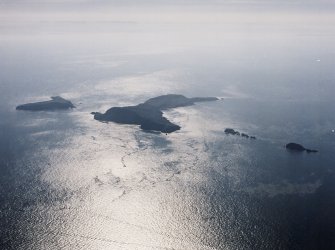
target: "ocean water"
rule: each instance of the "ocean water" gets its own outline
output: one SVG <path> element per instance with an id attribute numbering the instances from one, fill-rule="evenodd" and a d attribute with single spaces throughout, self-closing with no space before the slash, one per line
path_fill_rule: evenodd
<path id="1" fill-rule="evenodd" d="M 335 249 L 335 151 L 334 58 L 335 40 L 333 26 L 319 27 L 281 27 L 252 30 L 224 30 L 218 35 L 219 26 L 212 30 L 194 28 L 185 35 L 185 27 L 165 26 L 144 26 L 125 23 L 108 26 L 101 30 L 73 34 L 67 30 L 47 27 L 38 32 L 34 29 L 19 34 L 0 26 L 5 35 L 0 39 L 0 211 L 0 249 Z M 97 111 L 102 112 L 113 106 L 137 104 L 151 97 L 170 93 L 179 93 L 189 97 L 198 96 L 219 96 L 223 100 L 170 110 L 163 114 L 183 129 L 167 135 L 141 131 L 137 126 L 102 123 L 94 120 L 90 112 Z M 16 105 L 32 101 L 45 100 L 54 95 L 59 95 L 72 101 L 77 108 L 68 111 L 54 112 L 24 112 L 15 110 Z M 297 142 L 320 151 L 315 154 L 287 152 L 284 146 L 289 142 Z M 224 128 L 233 128 L 258 138 L 254 140 L 224 134 Z"/>

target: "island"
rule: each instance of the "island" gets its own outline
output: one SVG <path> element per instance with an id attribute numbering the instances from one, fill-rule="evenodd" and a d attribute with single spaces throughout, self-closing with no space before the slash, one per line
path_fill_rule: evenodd
<path id="1" fill-rule="evenodd" d="M 286 149 L 293 151 L 301 152 L 306 151 L 308 153 L 317 153 L 318 151 L 319 150 L 309 149 L 308 149 L 301 145 L 296 143 L 290 143 L 286 144 Z"/>
<path id="2" fill-rule="evenodd" d="M 143 103 L 139 104 L 135 106 L 115 107 L 108 109 L 105 113 L 93 112 L 91 113 L 94 115 L 94 119 L 103 122 L 109 122 L 109 121 L 121 124 L 127 124 L 140 125 L 141 130 L 156 131 L 167 133 L 171 133 L 180 129 L 181 127 L 175 124 L 170 122 L 167 118 L 164 117 L 162 111 L 174 108 L 194 105 L 196 102 L 215 101 L 220 99 L 213 97 L 202 97 L 188 98 L 182 95 L 173 94 L 169 94 L 156 97 L 149 99 Z"/>
<path id="3" fill-rule="evenodd" d="M 25 104 L 17 106 L 16 109 L 17 110 L 39 111 L 45 111 L 60 110 L 64 110 L 72 108 L 75 108 L 71 101 L 69 101 L 59 96 L 54 96 L 56 97 L 51 97 L 51 100 L 38 102 Z"/>
<path id="4" fill-rule="evenodd" d="M 249 139 L 249 138 L 255 140 L 256 138 L 255 136 L 251 136 L 245 133 L 241 133 L 238 131 L 231 128 L 227 128 L 223 131 L 228 135 L 235 135 L 243 137 Z"/>

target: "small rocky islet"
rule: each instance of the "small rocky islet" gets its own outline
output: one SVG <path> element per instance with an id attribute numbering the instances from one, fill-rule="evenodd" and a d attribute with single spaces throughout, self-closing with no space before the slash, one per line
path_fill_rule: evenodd
<path id="1" fill-rule="evenodd" d="M 245 133 L 241 133 L 238 131 L 231 128 L 226 128 L 224 131 L 226 134 L 235 135 L 250 139 L 256 139 L 256 137 L 255 136 L 251 136 Z"/>
<path id="2" fill-rule="evenodd" d="M 309 153 L 317 153 L 318 151 L 319 150 L 305 148 L 305 147 L 300 144 L 291 142 L 291 143 L 286 144 L 286 146 L 285 146 L 287 150 L 299 152 L 307 151 L 305 152 Z"/>
<path id="3" fill-rule="evenodd" d="M 305 148 L 305 147 L 300 144 L 291 142 L 287 144 L 285 146 L 288 151 L 302 152 L 305 151 L 308 153 L 317 153 L 318 151 L 319 150 Z M 240 136 L 245 138 L 256 139 L 256 137 L 254 136 L 250 136 L 244 133 L 240 133 L 240 132 L 231 128 L 226 128 L 224 131 L 226 134 Z"/>

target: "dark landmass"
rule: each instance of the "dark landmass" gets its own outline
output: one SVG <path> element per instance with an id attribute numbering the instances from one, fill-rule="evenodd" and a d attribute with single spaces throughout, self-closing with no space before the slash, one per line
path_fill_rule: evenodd
<path id="1" fill-rule="evenodd" d="M 308 149 L 301 145 L 296 143 L 289 143 L 287 144 L 286 145 L 286 149 L 293 151 L 301 152 L 306 151 L 308 153 L 315 153 L 319 151 L 312 149 Z"/>
<path id="2" fill-rule="evenodd" d="M 163 115 L 163 110 L 174 108 L 194 105 L 196 102 L 213 101 L 219 100 L 215 97 L 204 97 L 188 98 L 182 95 L 170 94 L 156 97 L 150 99 L 145 102 L 135 106 L 117 107 L 113 107 L 108 110 L 103 114 L 98 112 L 92 112 L 94 115 L 94 119 L 99 120 L 97 121 L 107 122 L 111 121 L 116 123 L 125 124 L 129 124 L 140 125 L 140 128 L 144 130 L 155 131 L 159 131 L 165 133 L 170 133 L 180 129 L 181 127 L 177 125 L 172 123 L 167 119 Z"/>
<path id="3" fill-rule="evenodd" d="M 235 129 L 227 128 L 226 128 L 224 132 L 227 134 L 237 135 L 241 135 L 240 134 L 239 132 L 234 130 Z"/>
<path id="4" fill-rule="evenodd" d="M 224 132 L 227 134 L 235 135 L 240 136 L 245 138 L 256 139 L 256 137 L 254 136 L 249 136 L 249 135 L 244 133 L 240 133 L 240 132 L 235 130 L 231 128 L 226 128 Z"/>
<path id="5" fill-rule="evenodd" d="M 20 110 L 39 111 L 58 110 L 63 110 L 67 109 L 74 108 L 76 107 L 69 101 L 59 96 L 55 96 L 57 97 L 51 97 L 51 100 L 47 101 L 38 102 L 34 103 L 30 103 L 17 106 L 16 109 L 16 110 Z"/>
<path id="6" fill-rule="evenodd" d="M 220 99 L 213 97 L 202 97 L 188 98 L 182 95 L 171 94 L 165 95 L 164 95 L 156 97 L 149 99 L 145 102 L 137 106 L 144 105 L 148 105 L 159 109 L 160 110 L 164 110 L 173 108 L 189 106 L 193 105 L 197 102 L 215 101 Z"/>
<path id="7" fill-rule="evenodd" d="M 247 138 L 249 138 L 249 135 L 245 134 L 246 133 L 241 133 L 241 136 Z"/>
<path id="8" fill-rule="evenodd" d="M 287 149 L 297 151 L 305 151 L 305 149 L 302 145 L 295 143 L 288 143 L 286 146 Z"/>
<path id="9" fill-rule="evenodd" d="M 140 125 L 140 128 L 144 130 L 150 130 L 159 131 L 165 133 L 170 133 L 180 129 L 180 126 L 176 125 L 172 123 L 164 117 L 162 111 L 154 107 L 147 105 L 141 104 L 136 106 L 118 107 L 113 107 L 105 112 L 104 114 L 98 113 L 94 113 L 94 119 L 101 121 L 111 121 L 117 123 L 123 124 L 127 124 Z"/>

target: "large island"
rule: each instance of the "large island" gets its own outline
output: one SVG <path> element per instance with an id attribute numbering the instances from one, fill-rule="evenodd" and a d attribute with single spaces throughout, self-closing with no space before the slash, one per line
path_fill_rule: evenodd
<path id="1" fill-rule="evenodd" d="M 73 108 L 75 107 L 71 102 L 59 96 L 54 96 L 56 97 L 51 97 L 51 100 L 38 102 L 25 104 L 17 106 L 16 109 L 19 110 L 39 111 L 59 110 L 61 110 Z"/>
<path id="2" fill-rule="evenodd" d="M 140 128 L 144 130 L 159 131 L 165 133 L 170 133 L 180 129 L 181 127 L 177 125 L 172 123 L 167 119 L 163 115 L 163 111 L 168 109 L 194 105 L 196 102 L 213 101 L 219 100 L 215 97 L 204 97 L 188 98 L 182 95 L 171 94 L 155 97 L 150 99 L 145 102 L 135 106 L 117 107 L 113 107 L 108 110 L 103 114 L 98 112 L 93 112 L 95 120 L 106 122 L 111 121 L 116 123 L 125 124 L 129 124 L 140 125 Z"/>

